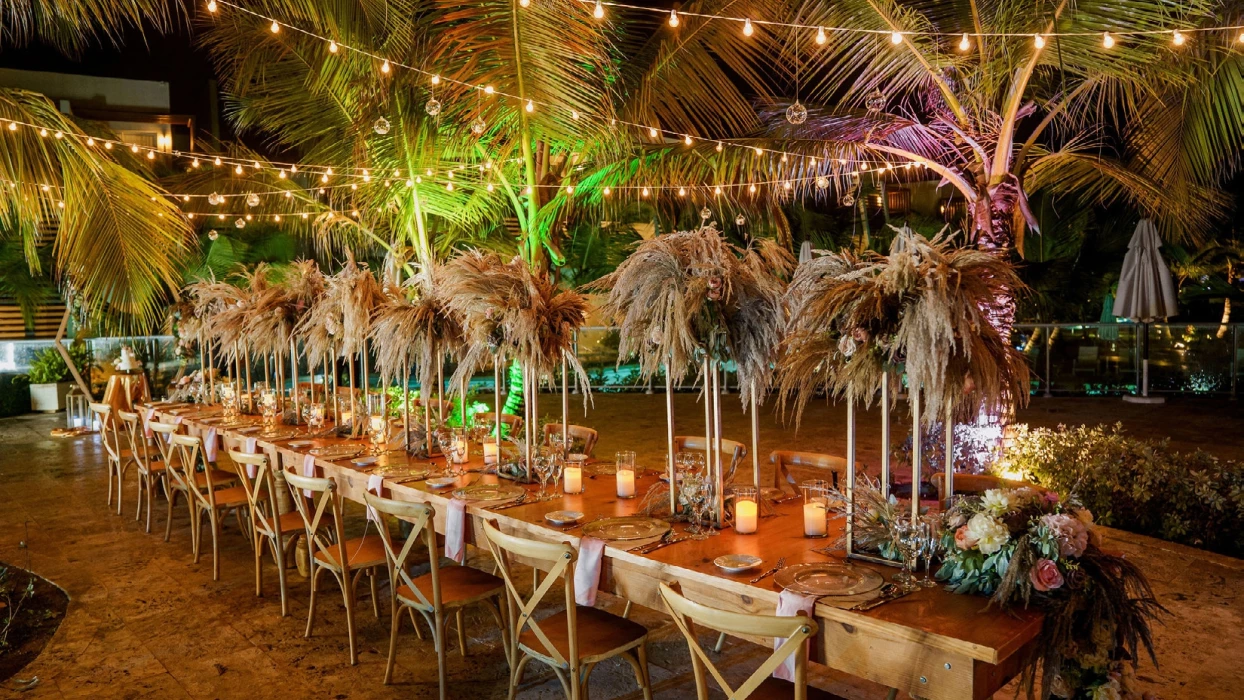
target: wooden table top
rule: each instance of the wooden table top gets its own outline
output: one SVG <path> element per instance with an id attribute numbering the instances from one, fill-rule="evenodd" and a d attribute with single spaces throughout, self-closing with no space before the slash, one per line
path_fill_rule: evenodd
<path id="1" fill-rule="evenodd" d="M 775 516 L 760 518 L 757 534 L 740 535 L 729 529 L 702 541 L 688 540 L 643 555 L 625 549 L 635 543 L 612 543 L 606 547 L 601 586 L 607 591 L 612 575 L 634 569 L 669 580 L 705 582 L 724 595 L 752 602 L 759 609 L 775 610 L 780 589 L 771 576 L 754 585 L 749 580 L 784 556 L 788 565 L 806 562 L 845 561 L 845 552 L 824 553 L 813 551 L 833 542 L 845 523 L 841 518 L 830 521 L 830 538 L 810 539 L 803 536 L 801 500 L 777 504 Z M 862 613 L 819 603 L 814 613 L 821 620 L 947 651 L 989 664 L 1000 664 L 1038 636 L 1044 619 L 1036 610 L 991 610 L 985 597 L 953 594 L 940 586 L 921 590 Z M 637 499 L 618 499 L 613 475 L 584 476 L 585 494 L 563 495 L 558 483 L 554 499 L 494 511 L 468 504 L 468 515 L 497 521 L 501 526 L 534 539 L 577 542 L 581 528 L 564 531 L 545 522 L 544 514 L 558 509 L 585 512 L 585 518 L 636 515 L 644 493 L 658 482 L 658 472 L 648 471 L 637 474 Z M 358 467 L 345 460 L 334 462 L 316 458 L 321 475 L 339 477 L 339 488 L 348 499 L 361 502 L 369 471 L 377 466 L 430 465 L 433 472 L 445 469 L 445 458 L 413 459 L 400 451 L 379 456 L 376 466 Z M 400 484 L 386 478 L 385 486 L 392 498 L 430 503 L 437 507 L 437 529 L 443 531 L 444 510 L 456 487 L 473 483 L 499 483 L 495 474 L 469 473 L 452 487 L 434 491 L 423 481 Z M 309 445 L 293 448 L 287 443 L 309 438 L 264 439 L 257 431 L 238 434 L 231 428 L 218 428 L 218 432 L 256 438 L 262 450 L 280 452 L 286 467 L 302 464 L 303 456 L 314 447 L 342 444 L 366 445 L 365 441 L 339 438 L 314 438 Z M 765 560 L 759 569 L 735 575 L 724 573 L 711 562 L 718 556 L 736 553 L 754 554 Z M 874 568 L 887 579 L 898 569 L 856 560 L 853 565 Z M 484 465 L 475 445 L 467 468 L 482 469 Z M 183 413 L 183 423 L 199 423 L 195 412 Z M 527 486 L 533 496 L 537 487 Z"/>

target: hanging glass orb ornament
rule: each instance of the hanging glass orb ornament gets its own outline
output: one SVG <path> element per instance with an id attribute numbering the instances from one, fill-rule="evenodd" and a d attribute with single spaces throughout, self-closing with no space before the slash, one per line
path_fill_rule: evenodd
<path id="1" fill-rule="evenodd" d="M 746 217 L 741 213 L 736 216 L 735 221 L 736 225 L 742 226 L 746 224 Z"/>
<path id="2" fill-rule="evenodd" d="M 840 201 L 840 204 L 845 207 L 849 207 L 855 205 L 855 197 L 849 193 L 843 195 Z"/>
<path id="3" fill-rule="evenodd" d="M 235 220 L 234 224 L 236 228 L 240 229 L 245 228 L 246 224 L 246 220 L 240 217 Z"/>
<path id="4" fill-rule="evenodd" d="M 425 110 L 428 115 L 434 117 L 438 116 L 442 110 L 442 103 L 434 98 L 430 98 L 425 104 Z"/>
<path id="5" fill-rule="evenodd" d="M 471 124 L 471 131 L 476 136 L 481 136 L 486 129 L 487 125 L 482 116 L 477 116 Z"/>
<path id="6" fill-rule="evenodd" d="M 210 230 L 208 234 L 209 241 L 214 241 L 218 239 L 220 233 L 216 230 Z"/>
<path id="7" fill-rule="evenodd" d="M 786 118 L 789 123 L 793 125 L 799 125 L 805 123 L 808 116 L 808 112 L 806 107 L 797 100 L 786 109 Z"/>
<path id="8" fill-rule="evenodd" d="M 866 105 L 867 109 L 870 114 L 878 114 L 884 110 L 887 102 L 885 95 L 877 88 L 866 99 Z"/>
<path id="9" fill-rule="evenodd" d="M 815 184 L 818 189 L 827 189 L 830 183 L 828 176 L 820 175 L 815 180 Z"/>
<path id="10" fill-rule="evenodd" d="M 386 135 L 390 130 L 391 126 L 389 121 L 384 117 L 382 116 L 377 118 L 373 124 L 373 129 L 376 134 L 381 135 Z"/>
<path id="11" fill-rule="evenodd" d="M 709 207 L 706 206 L 701 209 L 700 214 L 702 220 L 706 221 L 712 217 L 712 213 Z"/>
<path id="12" fill-rule="evenodd" d="M 219 205 L 223 203 L 224 197 L 215 192 L 208 195 L 208 203 L 212 205 Z"/>
<path id="13" fill-rule="evenodd" d="M 249 193 L 246 198 L 246 204 L 250 207 L 254 207 L 259 205 L 260 201 L 260 197 L 255 193 Z"/>

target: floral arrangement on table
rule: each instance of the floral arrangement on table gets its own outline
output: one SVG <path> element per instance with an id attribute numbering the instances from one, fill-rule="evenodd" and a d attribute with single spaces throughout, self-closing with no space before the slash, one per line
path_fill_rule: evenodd
<path id="1" fill-rule="evenodd" d="M 498 355 L 514 359 L 537 376 L 552 375 L 564 359 L 575 383 L 586 399 L 590 394 L 589 378 L 574 352 L 575 333 L 585 323 L 589 307 L 587 299 L 577 291 L 560 289 L 548 274 L 534 271 L 519 257 L 506 262 L 496 253 L 471 249 L 450 260 L 443 270 L 444 298 L 446 307 L 460 319 L 465 345 L 458 367 L 451 381 L 457 386 Z"/>
<path id="2" fill-rule="evenodd" d="M 385 299 L 381 286 L 369 268 L 354 261 L 352 253 L 347 249 L 347 258 L 340 272 L 323 278 L 323 292 L 313 299 L 293 332 L 303 341 L 304 356 L 313 367 L 338 358 L 350 358 L 361 353 L 371 329 L 372 315 Z"/>
<path id="3" fill-rule="evenodd" d="M 922 415 L 925 424 L 943 420 L 948 405 L 958 421 L 970 421 L 982 410 L 993 416 L 1028 398 L 1028 364 L 990 322 L 990 308 L 1024 288 L 1013 267 L 1004 257 L 972 247 L 956 247 L 946 229 L 930 240 L 905 228 L 897 229 L 889 254 L 840 252 L 818 256 L 798 265 L 786 301 L 790 319 L 777 370 L 777 388 L 792 398 L 797 420 L 808 402 L 824 388 L 834 396 L 870 404 L 884 379 L 897 384 L 899 373 L 905 373 L 908 387 L 921 387 L 928 408 Z"/>
<path id="4" fill-rule="evenodd" d="M 1064 500 L 1055 492 L 1023 487 L 990 490 L 981 495 L 965 497 L 947 513 L 942 540 L 944 562 L 936 575 L 955 593 L 988 595 L 1003 610 L 1018 605 L 1038 605 L 1047 616 L 1035 650 L 1041 664 L 1041 697 L 1055 696 L 1075 699 L 1106 700 L 1135 697 L 1128 686 L 1128 662 L 1133 669 L 1142 649 L 1154 659 L 1151 625 L 1163 611 L 1143 573 L 1126 558 L 1102 551 L 1090 511 Z M 1036 658 L 1024 670 L 1023 682 L 1030 695 L 1037 686 Z"/>
<path id="5" fill-rule="evenodd" d="M 377 369 L 383 380 L 406 377 L 412 362 L 416 367 L 418 384 L 421 388 L 434 386 L 437 382 L 437 371 L 446 357 L 457 357 L 463 351 L 464 335 L 460 317 L 450 308 L 445 290 L 445 267 L 434 262 L 423 267 L 401 285 L 389 284 L 384 288 L 384 298 L 374 313 L 370 335 L 374 342 Z"/>
<path id="6" fill-rule="evenodd" d="M 608 294 L 601 310 L 620 330 L 618 365 L 633 356 L 638 356 L 641 376 L 646 382 L 664 367 L 675 383 L 681 383 L 692 365 L 698 367 L 704 354 L 721 361 L 733 359 L 737 365 L 741 398 L 746 406 L 755 394 L 761 398 L 767 393 L 786 320 L 783 302 L 785 279 L 794 267 L 794 257 L 774 241 L 756 238 L 746 249 L 729 243 L 714 226 L 667 234 L 643 241 L 612 273 L 588 285 L 588 289 Z"/>

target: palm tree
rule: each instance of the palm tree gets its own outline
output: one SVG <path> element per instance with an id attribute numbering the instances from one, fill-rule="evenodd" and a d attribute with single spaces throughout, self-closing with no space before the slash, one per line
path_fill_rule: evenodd
<path id="1" fill-rule="evenodd" d="M 59 112 L 46 96 L 0 86 L 0 242 L 20 244 L 31 275 L 52 274 L 69 297 L 92 318 L 131 328 L 146 328 L 161 315 L 163 305 L 179 286 L 180 266 L 185 259 L 190 228 L 162 189 L 153 184 L 149 169 L 122 149 L 106 150 L 98 139 L 108 136 L 97 124 L 81 123 Z M 117 42 L 126 28 L 144 26 L 161 31 L 170 29 L 180 16 L 178 5 L 160 0 L 25 0 L 0 6 L 0 48 L 10 48 L 38 40 L 73 55 L 94 40 Z M 44 270 L 39 245 L 51 242 L 51 270 Z"/>

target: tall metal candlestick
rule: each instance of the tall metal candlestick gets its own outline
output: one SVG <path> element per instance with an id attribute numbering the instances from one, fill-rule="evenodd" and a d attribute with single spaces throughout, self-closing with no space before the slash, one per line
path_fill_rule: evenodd
<path id="1" fill-rule="evenodd" d="M 882 496 L 888 499 L 890 491 L 891 470 L 890 451 L 890 412 L 889 389 L 889 375 L 883 373 L 881 384 L 881 486 Z"/>
<path id="2" fill-rule="evenodd" d="M 945 448 L 944 465 L 944 507 L 949 509 L 954 495 L 953 479 L 954 469 L 954 422 L 953 407 L 948 400 L 945 412 L 944 429 Z"/>
<path id="3" fill-rule="evenodd" d="M 919 517 L 920 485 L 922 458 L 922 439 L 920 419 L 920 388 L 912 385 L 909 389 L 911 406 L 913 432 L 911 501 L 911 517 L 914 523 Z"/>
<path id="4" fill-rule="evenodd" d="M 675 430 L 672 377 L 668 362 L 665 366 L 665 388 L 667 419 L 667 468 L 669 479 L 671 517 L 677 513 L 677 490 L 675 452 Z"/>
<path id="5" fill-rule="evenodd" d="M 293 403 L 295 418 L 295 424 L 300 424 L 301 420 L 299 388 L 299 378 L 297 352 L 297 347 L 296 342 L 291 335 L 290 341 L 292 384 L 291 392 L 293 399 Z"/>
<path id="6" fill-rule="evenodd" d="M 568 399 L 567 360 L 564 352 L 561 366 L 562 376 L 562 438 L 563 449 L 568 449 Z"/>
<path id="7" fill-rule="evenodd" d="M 497 454 L 498 466 L 501 462 L 501 443 L 502 439 L 501 430 L 501 402 L 500 398 L 501 394 L 501 356 L 499 352 L 494 355 L 494 406 L 495 440 L 497 447 Z"/>
<path id="8" fill-rule="evenodd" d="M 758 444 L 759 423 L 758 414 L 758 402 L 756 394 L 756 384 L 754 380 L 752 383 L 751 397 L 749 409 L 751 414 L 751 438 L 753 477 L 753 483 L 758 489 L 761 487 L 760 478 L 760 458 Z"/>

